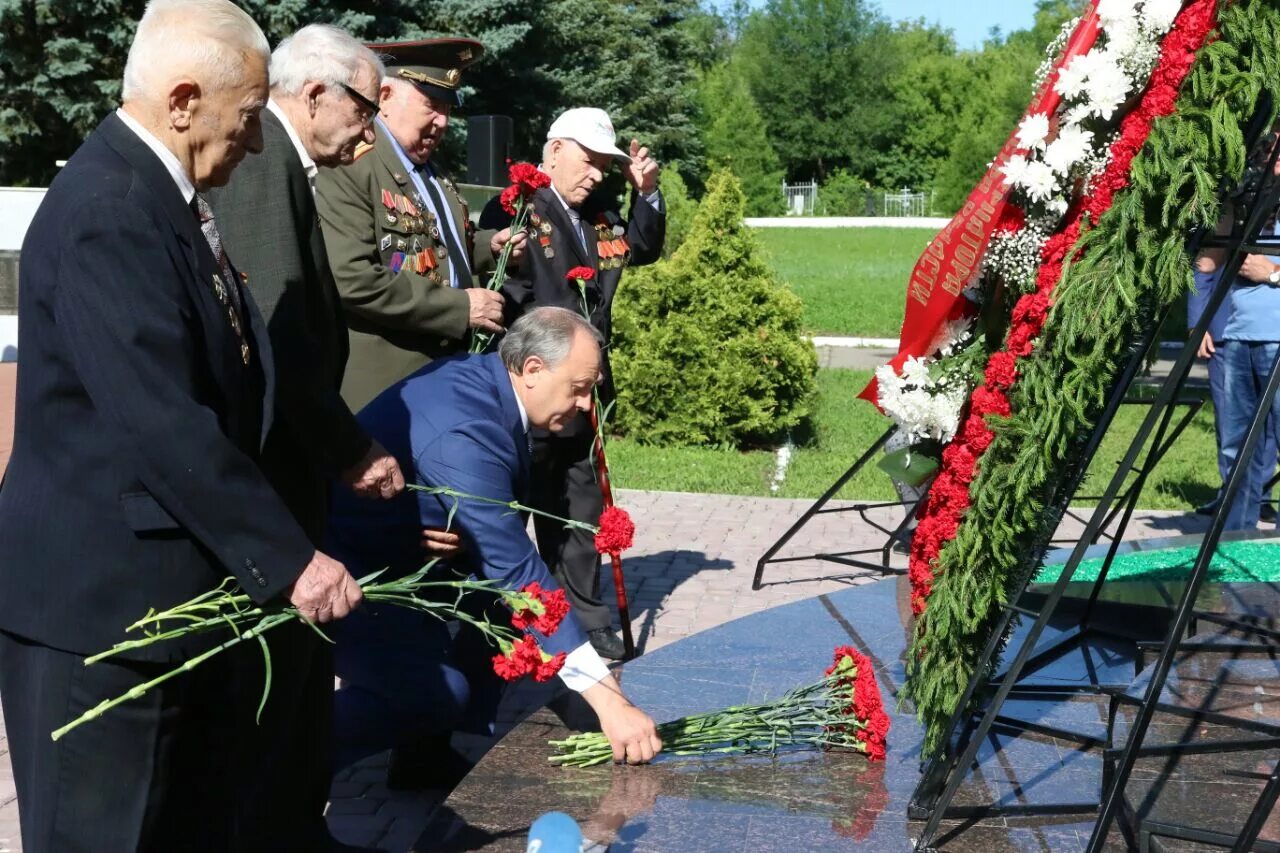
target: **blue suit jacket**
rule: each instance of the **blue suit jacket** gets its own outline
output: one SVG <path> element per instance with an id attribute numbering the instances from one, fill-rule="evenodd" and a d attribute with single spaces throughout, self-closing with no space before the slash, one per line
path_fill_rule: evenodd
<path id="1" fill-rule="evenodd" d="M 367 432 L 397 458 L 410 481 L 429 486 L 449 486 L 462 492 L 508 501 L 524 499 L 529 473 L 529 446 L 513 388 L 498 353 L 477 356 L 456 356 L 436 361 L 384 391 L 356 416 Z M 388 566 L 395 575 L 419 569 L 426 559 L 420 545 L 423 526 L 445 527 L 453 500 L 410 490 L 390 501 L 371 501 L 340 490 L 335 493 L 329 531 L 330 548 L 357 577 Z M 460 532 L 467 548 L 466 569 L 481 577 L 500 580 L 514 590 L 534 581 L 551 590 L 558 587 L 531 540 L 523 516 L 500 506 L 461 500 L 452 520 L 452 527 Z M 588 640 L 572 612 L 553 637 L 538 639 L 548 653 L 569 652 Z"/>
<path id="2" fill-rule="evenodd" d="M 243 364 L 239 341 L 211 285 L 219 269 L 195 215 L 156 155 L 113 113 L 81 146 L 55 180 L 28 229 L 20 261 L 19 320 L 23 349 L 18 367 L 14 449 L 0 494 L 0 628 L 64 650 L 86 653 L 105 649 L 150 608 L 167 608 L 208 590 L 232 573 L 258 602 L 285 590 L 307 564 L 314 548 L 261 473 L 257 463 L 273 409 L 273 357 L 263 321 L 248 293 L 240 287 L 251 363 Z M 147 660 L 187 654 L 219 639 L 209 634 L 151 647 L 132 655 Z"/>

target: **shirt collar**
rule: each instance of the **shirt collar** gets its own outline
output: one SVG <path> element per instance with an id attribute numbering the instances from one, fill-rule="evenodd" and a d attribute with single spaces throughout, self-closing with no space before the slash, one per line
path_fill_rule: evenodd
<path id="1" fill-rule="evenodd" d="M 301 162 L 313 193 L 315 192 L 315 180 L 318 170 L 318 166 L 307 151 L 285 112 L 274 99 L 268 99 L 267 108 L 280 120 Z"/>
<path id="2" fill-rule="evenodd" d="M 511 381 L 513 393 L 514 394 L 524 431 L 528 433 L 529 427 L 529 418 L 525 407 L 515 386 L 515 380 L 511 378 L 508 372 L 508 376 Z"/>
<path id="3" fill-rule="evenodd" d="M 572 220 L 576 222 L 581 218 L 579 211 L 570 206 L 553 184 L 550 187 L 556 198 L 561 204 Z"/>
<path id="4" fill-rule="evenodd" d="M 191 203 L 196 193 L 192 180 L 174 153 L 168 149 L 165 145 L 122 108 L 115 112 L 120 119 L 160 160 L 174 181 L 187 204 Z"/>

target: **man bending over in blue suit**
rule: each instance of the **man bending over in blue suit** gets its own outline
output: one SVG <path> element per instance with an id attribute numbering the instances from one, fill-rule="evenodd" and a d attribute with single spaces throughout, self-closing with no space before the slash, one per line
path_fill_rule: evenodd
<path id="1" fill-rule="evenodd" d="M 592 405 L 592 391 L 601 374 L 599 332 L 571 310 L 547 307 L 530 311 L 512 326 L 497 353 L 441 359 L 387 389 L 357 415 L 362 427 L 398 460 L 407 480 L 505 501 L 522 500 L 528 488 L 531 426 L 556 432 Z M 432 735 L 442 751 L 453 728 L 490 729 L 496 707 L 495 677 L 488 664 L 494 649 L 466 650 L 476 632 L 466 628 L 454 634 L 440 621 L 402 608 L 367 606 L 348 618 L 337 632 L 336 669 L 344 684 L 334 697 L 339 765 L 390 747 L 421 742 L 422 735 Z M 329 534 L 331 549 L 357 576 L 389 566 L 391 576 L 420 569 L 426 554 L 448 558 L 454 567 L 517 589 L 535 581 L 547 589 L 558 588 L 527 532 L 525 519 L 505 508 L 476 501 L 459 500 L 451 525 L 446 522 L 453 499 L 409 490 L 389 502 L 356 501 L 335 494 Z M 571 611 L 554 636 L 537 638 L 548 654 L 568 653 L 559 677 L 593 707 L 618 759 L 636 763 L 650 760 L 662 748 L 652 718 L 629 702 Z M 397 786 L 398 765 L 406 764 L 406 756 L 393 754 L 389 783 Z M 419 747 L 416 764 L 436 763 L 445 757 L 424 755 Z"/>

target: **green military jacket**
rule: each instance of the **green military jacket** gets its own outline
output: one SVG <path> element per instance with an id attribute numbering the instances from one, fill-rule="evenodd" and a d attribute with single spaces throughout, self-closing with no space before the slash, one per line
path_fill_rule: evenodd
<path id="1" fill-rule="evenodd" d="M 464 290 L 451 287 L 450 261 L 440 223 L 436 223 L 397 154 L 393 141 L 379 124 L 374 145 L 357 148 L 355 162 L 345 167 L 320 170 L 316 180 L 317 207 L 333 276 L 340 295 L 350 335 L 350 352 L 341 394 L 353 411 L 361 408 L 383 390 L 436 357 L 465 351 L 469 334 L 470 301 Z M 451 181 L 437 170 L 451 218 L 467 243 L 466 250 L 476 277 L 493 266 L 489 245 L 493 231 L 474 232 L 466 205 Z"/>

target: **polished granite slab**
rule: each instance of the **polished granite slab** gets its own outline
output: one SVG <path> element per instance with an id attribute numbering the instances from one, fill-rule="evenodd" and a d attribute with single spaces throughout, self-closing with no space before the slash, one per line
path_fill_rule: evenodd
<path id="1" fill-rule="evenodd" d="M 910 712 L 896 707 L 910 625 L 909 593 L 905 579 L 892 579 L 775 608 L 693 636 L 627 664 L 621 673 L 631 699 L 660 721 L 738 703 L 768 700 L 822 673 L 835 646 L 852 643 L 872 657 L 893 723 L 887 761 L 873 765 L 859 754 L 810 752 L 704 759 L 664 757 L 648 767 L 557 768 L 549 764 L 547 741 L 592 725 L 592 715 L 574 696 L 560 694 L 498 743 L 452 793 L 413 849 L 524 851 L 529 823 L 545 811 L 564 810 L 580 822 L 587 837 L 616 851 L 912 850 L 922 824 L 908 819 L 908 803 L 919 781 L 921 730 Z M 955 805 L 1090 803 L 1100 798 L 1102 753 L 1067 740 L 1000 729 L 981 746 L 978 765 L 956 797 Z M 1081 851 L 1094 823 L 1089 813 L 1055 817 L 992 817 L 946 822 L 937 846 L 956 851 Z M 1107 699 L 1098 695 L 1078 695 L 1065 699 L 1021 698 L 1004 709 L 1011 716 L 1097 737 L 1106 736 Z M 1223 789 L 1221 766 L 1212 760 L 1205 767 L 1192 762 L 1168 787 L 1171 807 L 1184 819 L 1228 814 L 1223 805 L 1248 799 L 1243 787 Z M 1045 661 L 1034 676 L 1052 681 L 1080 677 L 1081 667 L 1120 683 L 1135 678 L 1132 646 L 1103 637 Z M 1275 589 L 1245 589 L 1207 588 L 1200 603 L 1214 612 L 1276 612 L 1280 596 Z M 1150 585 L 1116 583 L 1103 597 L 1154 608 L 1173 599 L 1175 591 Z M 1142 763 L 1131 787 L 1139 801 L 1151 793 L 1155 770 Z M 1049 633 L 1071 633 L 1070 607 Z M 1110 847 L 1126 849 L 1125 838 L 1113 830 Z M 1172 851 L 1200 849 L 1174 841 L 1160 848 Z M 1222 799 L 1204 796 L 1206 783 L 1227 794 Z"/>

